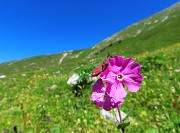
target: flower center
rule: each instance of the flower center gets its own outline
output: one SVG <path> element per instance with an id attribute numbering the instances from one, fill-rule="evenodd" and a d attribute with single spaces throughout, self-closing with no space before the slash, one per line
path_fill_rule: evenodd
<path id="1" fill-rule="evenodd" d="M 119 77 L 117 78 L 121 80 L 123 76 L 120 74 L 116 77 Z"/>

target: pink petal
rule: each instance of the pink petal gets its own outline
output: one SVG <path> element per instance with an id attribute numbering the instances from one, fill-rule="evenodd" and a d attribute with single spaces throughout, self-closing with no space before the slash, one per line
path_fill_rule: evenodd
<path id="1" fill-rule="evenodd" d="M 95 84 L 94 84 L 92 88 L 93 90 L 93 92 L 104 92 L 105 90 L 104 84 L 103 83 L 101 79 L 98 79 Z"/>
<path id="2" fill-rule="evenodd" d="M 97 99 L 96 104 L 98 107 L 102 107 L 104 102 L 100 101 L 98 101 Z"/>
<path id="3" fill-rule="evenodd" d="M 112 98 L 111 101 L 111 106 L 112 108 L 116 108 L 123 103 L 124 99 L 116 100 L 118 99 Z"/>
<path id="4" fill-rule="evenodd" d="M 118 82 L 114 82 L 113 84 L 108 84 L 107 87 L 106 92 L 107 90 L 107 92 L 110 96 L 111 97 L 115 97 L 115 99 L 118 99 L 116 100 L 124 98 L 127 94 L 127 93 L 122 84 L 119 80 Z"/>
<path id="5" fill-rule="evenodd" d="M 143 76 L 139 73 L 137 74 L 125 75 L 130 78 L 136 82 L 141 83 L 143 80 Z"/>
<path id="6" fill-rule="evenodd" d="M 91 100 L 96 101 L 96 103 L 101 104 L 103 103 L 100 103 L 104 101 L 105 92 L 105 88 L 103 83 L 101 79 L 98 79 L 94 85 L 93 86 L 93 91 L 91 96 Z"/>
<path id="7" fill-rule="evenodd" d="M 141 67 L 139 63 L 137 62 L 135 62 L 131 67 L 131 71 L 133 71 L 133 73 L 139 73 L 141 69 Z"/>
<path id="8" fill-rule="evenodd" d="M 109 61 L 109 71 L 111 71 L 116 74 L 117 74 L 120 69 L 121 69 L 121 65 L 117 66 L 119 65 L 115 65 L 117 64 L 115 58 L 110 58 Z"/>
<path id="9" fill-rule="evenodd" d="M 110 101 L 111 101 L 110 97 L 107 95 L 106 97 L 105 95 L 105 100 L 103 104 L 103 108 L 107 111 L 110 111 L 111 109 L 111 105 Z"/>
<path id="10" fill-rule="evenodd" d="M 104 97 L 104 95 L 106 94 L 102 93 L 93 92 L 91 96 L 91 100 L 93 101 L 100 100 L 98 101 L 103 101 Z"/>
<path id="11" fill-rule="evenodd" d="M 116 74 L 115 74 L 107 69 L 105 71 L 101 73 L 100 78 L 105 82 L 110 83 L 114 83 L 116 80 L 116 76 L 117 78 Z"/>
<path id="12" fill-rule="evenodd" d="M 127 58 L 123 63 L 122 70 L 121 68 L 122 73 L 125 73 L 129 71 L 129 68 L 134 61 L 134 59 L 132 58 Z"/>
<path id="13" fill-rule="evenodd" d="M 127 87 L 129 91 L 134 92 L 138 91 L 140 88 L 140 83 L 134 81 L 130 78 L 129 77 L 125 77 L 124 79 L 123 77 L 123 81 Z"/>
<path id="14" fill-rule="evenodd" d="M 136 62 L 136 63 L 133 64 L 127 68 L 125 69 L 127 70 L 122 73 L 125 74 L 125 75 L 128 74 L 140 73 L 141 68 L 140 64 Z"/>
<path id="15" fill-rule="evenodd" d="M 116 61 L 116 66 L 119 66 L 121 68 L 123 64 L 124 60 L 125 61 L 123 57 L 119 56 L 114 56 L 114 58 Z"/>
<path id="16" fill-rule="evenodd" d="M 118 101 L 125 97 L 127 94 L 127 93 L 123 86 L 121 82 L 118 83 L 117 91 L 115 95 L 116 100 L 118 100 Z"/>

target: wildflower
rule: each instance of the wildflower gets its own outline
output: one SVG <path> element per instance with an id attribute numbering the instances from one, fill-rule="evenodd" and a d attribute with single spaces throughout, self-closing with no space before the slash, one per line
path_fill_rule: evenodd
<path id="1" fill-rule="evenodd" d="M 101 73 L 100 77 L 102 80 L 103 81 L 110 85 L 110 90 L 113 90 L 114 92 L 118 92 L 121 98 L 125 97 L 127 93 L 124 87 L 124 85 L 126 85 L 129 91 L 134 92 L 138 91 L 140 87 L 140 84 L 143 80 L 143 78 L 141 74 L 140 75 L 140 71 L 141 67 L 140 64 L 136 62 L 134 64 L 134 59 L 132 58 L 124 59 L 123 57 L 119 56 L 114 56 L 113 58 L 109 58 L 108 62 L 109 62 L 108 68 L 103 72 Z M 117 95 L 116 93 L 113 94 Z"/>
<path id="2" fill-rule="evenodd" d="M 115 108 L 119 106 L 123 102 L 123 98 L 121 97 L 120 93 L 115 90 L 112 90 L 111 87 L 111 85 L 109 84 L 107 84 L 105 88 L 104 85 L 101 79 L 98 79 L 96 83 L 93 86 L 93 92 L 91 98 L 94 102 L 95 101 L 98 107 L 102 107 L 107 111 L 111 110 L 111 108 Z"/>

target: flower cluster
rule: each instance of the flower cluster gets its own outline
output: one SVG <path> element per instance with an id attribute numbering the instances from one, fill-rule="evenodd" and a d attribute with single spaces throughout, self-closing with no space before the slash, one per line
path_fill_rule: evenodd
<path id="1" fill-rule="evenodd" d="M 116 108 L 120 106 L 123 102 L 124 99 L 127 94 L 125 87 L 126 86 L 130 92 L 135 92 L 139 90 L 140 88 L 140 84 L 143 80 L 143 76 L 140 73 L 141 67 L 139 63 L 136 62 L 135 63 L 133 58 L 128 58 L 126 59 L 120 56 L 115 56 L 112 58 L 110 58 L 106 61 L 108 61 L 108 64 L 105 69 L 97 73 L 100 73 L 100 77 L 93 86 L 93 90 L 91 98 L 94 102 L 95 101 L 98 107 L 102 107 L 106 110 L 108 111 L 112 109 L 112 108 Z M 100 67 L 101 66 L 97 67 L 100 68 Z"/>

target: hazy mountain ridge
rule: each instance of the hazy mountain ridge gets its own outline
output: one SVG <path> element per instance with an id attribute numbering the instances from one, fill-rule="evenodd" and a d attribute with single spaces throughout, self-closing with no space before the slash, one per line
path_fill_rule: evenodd
<path id="1" fill-rule="evenodd" d="M 141 21 L 134 24 L 115 34 L 107 38 L 101 42 L 92 47 L 92 48 L 67 52 L 64 52 L 59 54 L 55 54 L 42 56 L 38 56 L 26 59 L 4 63 L 0 64 L 0 75 L 7 74 L 12 74 L 26 72 L 31 72 L 37 70 L 45 70 L 50 68 L 54 70 L 63 70 L 68 72 L 77 69 L 81 66 L 90 62 L 91 63 L 95 64 L 101 60 L 107 55 L 106 50 L 114 54 L 122 54 L 126 56 L 135 55 L 148 51 L 152 51 L 170 45 L 180 42 L 180 1 L 178 3 L 160 12 Z"/>

